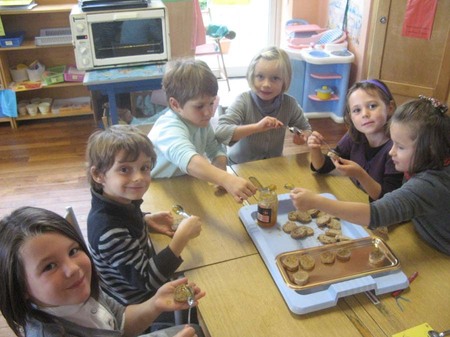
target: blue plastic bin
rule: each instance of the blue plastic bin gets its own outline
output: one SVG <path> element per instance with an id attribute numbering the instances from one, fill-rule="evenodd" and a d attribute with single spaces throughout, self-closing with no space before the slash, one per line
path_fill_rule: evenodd
<path id="1" fill-rule="evenodd" d="M 9 33 L 2 37 L 0 37 L 0 47 L 17 47 L 21 45 L 23 41 L 25 33 L 26 32 L 21 31 L 20 32 L 10 33 Z"/>

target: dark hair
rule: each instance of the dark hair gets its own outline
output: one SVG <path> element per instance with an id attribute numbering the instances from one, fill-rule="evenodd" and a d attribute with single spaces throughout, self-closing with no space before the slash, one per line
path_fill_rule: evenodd
<path id="1" fill-rule="evenodd" d="M 421 98 L 404 103 L 396 110 L 389 124 L 397 123 L 410 129 L 410 136 L 416 145 L 415 151 L 409 169 L 409 173 L 413 174 L 428 170 L 441 170 L 444 166 L 445 161 L 450 158 L 450 117 L 446 113 L 447 109 L 445 105 L 439 104 L 435 104 L 436 100 L 434 99 L 421 96 Z"/>
<path id="2" fill-rule="evenodd" d="M 129 125 L 114 125 L 105 130 L 99 130 L 93 133 L 89 138 L 86 152 L 87 170 L 87 174 L 88 180 L 91 186 L 96 192 L 101 193 L 103 189 L 102 185 L 98 183 L 94 180 L 90 171 L 94 166 L 98 173 L 106 173 L 113 165 L 117 154 L 123 150 L 127 156 L 123 159 L 127 161 L 136 161 L 142 151 L 151 158 L 153 167 L 156 162 L 156 154 L 154 150 L 153 145 L 149 138 L 136 127 Z"/>
<path id="3" fill-rule="evenodd" d="M 0 220 L 0 309 L 7 323 L 17 336 L 22 335 L 28 319 L 34 318 L 44 322 L 53 322 L 50 316 L 34 308 L 26 296 L 27 292 L 26 275 L 20 255 L 20 250 L 25 241 L 29 238 L 35 236 L 45 233 L 54 232 L 61 234 L 77 242 L 81 248 L 88 256 L 91 262 L 92 273 L 91 284 L 91 296 L 97 299 L 100 291 L 99 286 L 99 280 L 95 270 L 94 264 L 84 241 L 79 235 L 75 228 L 65 219 L 59 215 L 51 211 L 39 208 L 31 207 L 22 207 L 17 209 L 7 216 Z"/>
<path id="4" fill-rule="evenodd" d="M 256 55 L 252 59 L 248 68 L 246 77 L 249 85 L 252 90 L 255 90 L 254 82 L 255 74 L 255 69 L 257 64 L 261 59 L 269 61 L 277 61 L 277 65 L 282 77 L 283 84 L 282 89 L 282 93 L 286 92 L 290 86 L 292 75 L 292 69 L 290 60 L 288 54 L 282 49 L 272 46 L 263 49 Z"/>
<path id="5" fill-rule="evenodd" d="M 218 84 L 217 79 L 209 67 L 204 61 L 192 59 L 176 59 L 167 63 L 165 73 L 163 79 L 163 88 L 165 91 L 168 103 L 170 98 L 172 97 L 183 107 L 187 101 L 204 96 L 208 96 L 213 97 L 217 96 L 218 90 Z"/>
<path id="6" fill-rule="evenodd" d="M 346 105 L 344 115 L 344 121 L 348 127 L 349 133 L 353 141 L 359 143 L 364 139 L 365 135 L 356 129 L 351 119 L 351 113 L 349 103 L 349 98 L 356 90 L 361 89 L 368 93 L 369 95 L 374 96 L 378 96 L 384 103 L 389 110 L 390 105 L 393 104 L 394 111 L 396 107 L 396 104 L 391 92 L 384 82 L 380 80 L 376 79 L 370 79 L 357 82 L 348 90 L 346 97 Z M 388 122 L 385 128 L 387 134 L 389 134 Z M 388 121 L 391 116 L 388 112 Z"/>

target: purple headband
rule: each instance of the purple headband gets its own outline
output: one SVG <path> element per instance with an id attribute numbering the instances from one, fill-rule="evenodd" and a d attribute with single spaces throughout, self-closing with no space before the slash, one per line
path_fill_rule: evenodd
<path id="1" fill-rule="evenodd" d="M 368 80 L 364 80 L 360 82 L 365 83 L 370 83 L 374 85 L 380 89 L 391 99 L 393 99 L 392 95 L 384 85 L 380 82 L 374 79 L 370 79 Z"/>

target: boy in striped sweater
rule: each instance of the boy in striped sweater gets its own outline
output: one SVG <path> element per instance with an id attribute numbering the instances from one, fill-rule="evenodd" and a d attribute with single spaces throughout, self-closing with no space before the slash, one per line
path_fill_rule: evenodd
<path id="1" fill-rule="evenodd" d="M 124 305 L 140 303 L 152 297 L 158 288 L 168 281 L 182 262 L 181 252 L 190 240 L 198 236 L 201 230 L 201 223 L 198 217 L 192 216 L 182 221 L 175 232 L 171 229 L 174 220 L 170 212 L 146 213 L 141 211 L 142 198 L 151 183 L 150 172 L 156 160 L 156 156 L 151 141 L 135 127 L 128 125 L 114 125 L 107 129 L 95 132 L 89 138 L 86 155 L 89 181 L 91 185 L 92 200 L 87 222 L 89 247 L 100 278 L 101 287 L 109 295 Z M 173 237 L 168 246 L 157 254 L 149 237 L 149 228 Z M 171 317 L 162 321 L 172 321 Z"/>

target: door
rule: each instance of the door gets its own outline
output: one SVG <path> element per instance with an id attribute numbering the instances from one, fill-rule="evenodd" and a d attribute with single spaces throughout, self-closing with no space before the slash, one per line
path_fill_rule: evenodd
<path id="1" fill-rule="evenodd" d="M 401 35 L 407 0 L 373 0 L 373 6 L 372 27 L 374 27 L 368 50 L 368 77 L 381 79 L 387 84 L 397 100 L 398 105 L 405 101 L 416 98 L 420 95 L 432 96 L 444 102 L 448 101 L 450 70 L 450 42 L 449 37 L 450 23 L 448 19 L 450 11 L 450 0 L 438 0 L 438 4 L 430 40 L 406 37 Z"/>

